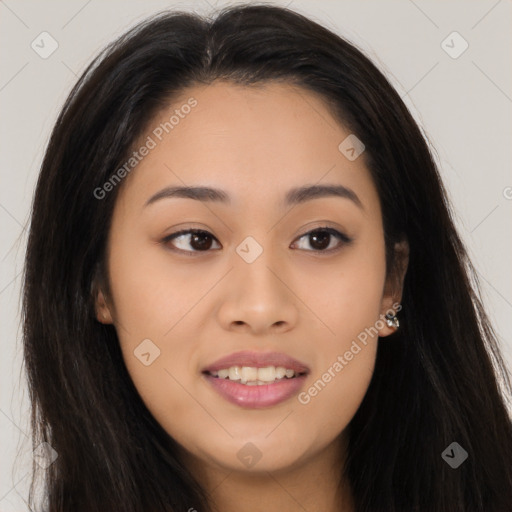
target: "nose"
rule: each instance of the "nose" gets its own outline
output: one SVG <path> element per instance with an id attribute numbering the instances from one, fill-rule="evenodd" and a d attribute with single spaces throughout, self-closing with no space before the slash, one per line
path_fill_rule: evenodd
<path id="1" fill-rule="evenodd" d="M 248 263 L 235 254 L 234 267 L 222 292 L 221 304 L 218 310 L 218 319 L 225 330 L 251 333 L 256 335 L 283 332 L 293 329 L 298 320 L 298 313 L 297 304 L 299 300 L 294 293 L 292 279 L 290 273 L 285 271 L 276 258 L 270 259 L 270 250 L 265 250 L 253 263 Z"/>

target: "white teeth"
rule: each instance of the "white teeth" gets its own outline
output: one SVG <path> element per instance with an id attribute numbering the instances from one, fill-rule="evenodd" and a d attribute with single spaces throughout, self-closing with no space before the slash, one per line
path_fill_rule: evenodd
<path id="1" fill-rule="evenodd" d="M 253 367 L 242 367 L 241 370 L 241 377 L 242 383 L 245 383 L 249 381 L 253 381 L 258 380 L 258 369 Z"/>
<path id="2" fill-rule="evenodd" d="M 284 377 L 285 377 L 286 373 L 286 369 L 283 367 L 277 367 L 276 370 L 276 378 L 280 379 Z"/>
<path id="3" fill-rule="evenodd" d="M 214 376 L 223 379 L 228 379 L 234 381 L 239 381 L 243 384 L 251 386 L 256 385 L 264 385 L 285 378 L 293 378 L 296 372 L 292 369 L 288 369 L 280 366 L 278 367 L 270 366 L 261 368 L 251 367 L 244 367 L 234 366 L 229 368 L 217 370 L 209 373 Z"/>
<path id="4" fill-rule="evenodd" d="M 229 376 L 229 369 L 222 369 L 217 372 L 212 372 L 213 375 L 217 374 L 219 378 L 225 379 L 226 378 Z"/>
<path id="5" fill-rule="evenodd" d="M 258 380 L 268 382 L 276 380 L 275 379 L 276 375 L 275 367 L 265 367 L 263 368 L 259 368 L 257 371 Z"/>
<path id="6" fill-rule="evenodd" d="M 229 369 L 229 373 L 228 375 L 230 380 L 240 380 L 241 378 L 241 376 L 239 372 L 240 368 L 241 367 L 234 366 L 236 367 L 230 367 Z"/>

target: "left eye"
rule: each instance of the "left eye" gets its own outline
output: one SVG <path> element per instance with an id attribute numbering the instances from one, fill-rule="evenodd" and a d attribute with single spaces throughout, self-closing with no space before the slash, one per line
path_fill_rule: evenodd
<path id="1" fill-rule="evenodd" d="M 215 237 L 210 233 L 203 230 L 192 229 L 190 230 L 183 230 L 169 235 L 162 240 L 165 245 L 172 241 L 172 246 L 179 251 L 187 253 L 202 252 L 206 252 L 211 249 L 214 242 L 218 244 L 217 250 L 221 246 Z M 348 244 L 353 240 L 349 237 L 333 228 L 326 227 L 324 228 L 318 228 L 302 235 L 298 240 L 306 239 L 313 249 L 298 248 L 316 252 L 329 252 L 340 249 L 343 245 Z M 339 242 L 337 246 L 332 247 L 332 237 L 336 237 Z M 187 244 L 194 249 L 191 251 L 186 248 Z M 182 245 L 180 248 L 178 244 Z"/>
<path id="2" fill-rule="evenodd" d="M 342 245 L 350 243 L 353 240 L 344 234 L 332 228 L 326 227 L 324 228 L 318 228 L 302 235 L 299 240 L 305 238 L 313 248 L 312 250 L 318 252 L 329 252 L 332 250 L 336 250 L 340 249 Z M 338 238 L 339 242 L 337 246 L 331 247 L 332 237 Z"/>

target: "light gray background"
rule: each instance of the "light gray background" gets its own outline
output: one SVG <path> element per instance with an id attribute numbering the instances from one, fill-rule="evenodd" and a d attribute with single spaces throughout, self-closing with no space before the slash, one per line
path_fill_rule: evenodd
<path id="1" fill-rule="evenodd" d="M 309 16 L 349 39 L 369 55 L 391 80 L 434 146 L 443 177 L 456 212 L 459 229 L 481 278 L 484 302 L 501 338 L 508 363 L 512 367 L 512 285 L 510 264 L 512 260 L 512 178 L 511 174 L 512 108 L 512 3 L 506 0 L 467 1 L 398 0 L 394 1 L 313 1 L 287 0 L 268 2 L 289 7 Z M 29 210 L 43 152 L 59 109 L 77 77 L 100 48 L 134 24 L 157 10 L 173 7 L 204 13 L 232 2 L 199 0 L 194 2 L 97 0 L 45 1 L 0 0 L 0 139 L 1 149 L 0 224 L 0 331 L 1 337 L 0 380 L 0 512 L 28 510 L 24 504 L 32 452 L 29 439 L 28 399 L 21 370 L 20 315 L 20 284 Z M 49 58 L 43 59 L 31 49 L 31 43 L 44 31 L 48 31 L 60 46 Z M 458 31 L 470 46 L 458 59 L 451 58 L 440 45 L 453 31 Z"/>

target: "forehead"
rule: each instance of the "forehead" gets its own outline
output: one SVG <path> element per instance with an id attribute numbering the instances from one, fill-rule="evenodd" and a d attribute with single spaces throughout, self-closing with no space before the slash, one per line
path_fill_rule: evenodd
<path id="1" fill-rule="evenodd" d="M 234 206 L 254 201 L 268 201 L 294 187 L 314 184 L 335 183 L 359 190 L 358 195 L 376 195 L 363 156 L 350 161 L 340 149 L 340 144 L 352 134 L 332 117 L 328 107 L 318 95 L 288 83 L 270 83 L 254 86 L 243 86 L 219 81 L 210 84 L 190 87 L 180 93 L 150 122 L 137 144 L 153 146 L 138 163 L 124 184 L 124 193 L 141 204 L 161 188 L 171 185 L 203 185 L 224 189 L 232 198 L 230 203 Z"/>

